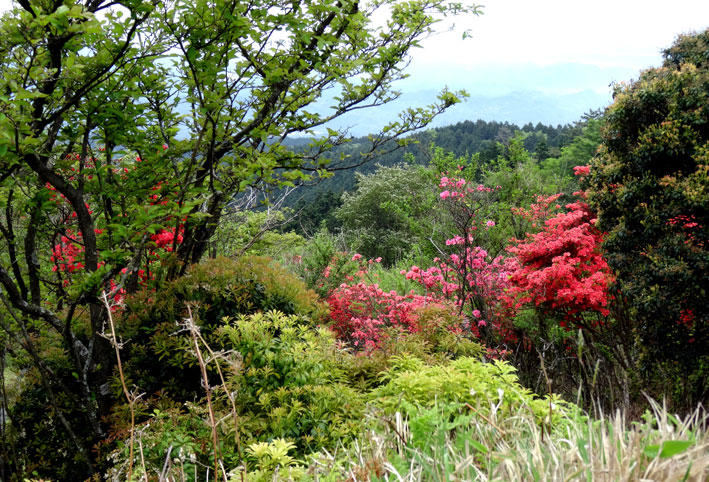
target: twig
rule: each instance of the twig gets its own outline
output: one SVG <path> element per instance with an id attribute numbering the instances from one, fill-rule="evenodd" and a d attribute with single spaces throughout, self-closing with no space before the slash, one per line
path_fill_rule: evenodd
<path id="1" fill-rule="evenodd" d="M 133 466 L 134 446 L 135 416 L 135 403 L 140 396 L 136 396 L 128 391 L 124 375 L 120 353 L 120 347 L 116 337 L 114 324 L 111 312 L 111 308 L 105 291 L 103 291 L 101 298 L 107 310 L 108 317 L 111 334 L 109 340 L 114 347 L 116 355 L 118 369 L 122 387 L 125 396 L 128 402 L 131 416 L 129 455 L 128 480 L 132 479 Z"/>
<path id="2" fill-rule="evenodd" d="M 552 420 L 552 410 L 553 406 L 552 401 L 552 385 L 546 369 L 544 358 L 541 352 L 538 353 L 540 360 L 541 366 L 547 385 L 549 401 L 549 425 L 551 428 Z M 542 442 L 544 442 L 544 424 L 542 424 Z M 550 432 L 549 428 L 546 430 Z"/>
<path id="3" fill-rule="evenodd" d="M 239 425 L 238 414 L 233 394 L 229 391 L 219 362 L 219 358 L 215 352 L 211 348 L 198 330 L 193 331 L 206 348 L 210 356 L 209 360 L 214 360 L 221 383 L 223 389 L 230 402 L 232 409 L 232 415 L 234 423 L 235 440 L 240 463 L 244 465 L 244 469 L 241 473 L 242 482 L 244 477 L 244 472 L 247 472 L 246 461 L 243 455 L 239 430 Z"/>
<path id="4" fill-rule="evenodd" d="M 197 357 L 201 372 L 206 393 L 210 422 L 212 430 L 212 440 L 214 451 L 214 467 L 215 481 L 219 473 L 219 449 L 217 429 L 211 396 L 211 390 L 206 369 L 206 364 L 199 348 L 199 343 L 196 332 L 197 330 L 189 304 L 188 303 L 187 308 L 189 317 L 186 321 L 194 343 Z M 225 482 L 227 482 L 226 473 L 222 472 Z"/>

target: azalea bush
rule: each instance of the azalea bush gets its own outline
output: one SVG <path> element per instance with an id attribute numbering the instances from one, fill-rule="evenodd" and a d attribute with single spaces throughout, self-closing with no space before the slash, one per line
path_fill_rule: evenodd
<path id="1" fill-rule="evenodd" d="M 125 267 L 115 264 L 122 252 L 101 251 L 97 259 L 97 273 L 103 277 L 90 282 L 102 284 L 115 311 L 121 305 L 126 294 L 146 286 L 156 279 L 156 273 L 162 271 L 161 261 L 169 257 L 182 244 L 186 217 L 175 216 L 176 200 L 178 189 L 174 181 L 158 181 L 152 187 L 145 183 L 145 170 L 151 170 L 154 163 L 137 155 L 129 155 L 120 159 L 119 165 L 109 170 L 97 167 L 106 162 L 101 157 L 105 149 L 101 148 L 96 156 L 84 160 L 77 154 L 68 155 L 63 167 L 69 180 L 84 179 L 86 183 L 96 183 L 102 175 L 119 177 L 124 182 L 141 182 L 148 203 L 149 217 L 139 212 L 124 213 L 126 218 L 136 216 L 133 222 L 140 223 L 150 219 L 153 223 L 143 224 L 142 228 L 131 234 L 133 242 L 139 244 L 140 256 Z M 46 209 L 52 212 L 53 223 L 61 227 L 52 237 L 51 270 L 56 280 L 56 297 L 64 302 L 72 300 L 87 282 L 85 270 L 85 235 L 79 224 L 77 212 L 64 194 L 47 182 L 41 195 L 47 200 Z M 125 227 L 106 223 L 94 211 L 92 204 L 100 203 L 100 199 L 88 198 L 84 204 L 89 216 L 98 216 L 93 230 L 94 242 L 108 243 L 129 234 Z M 168 147 L 164 144 L 161 151 L 166 151 Z M 156 158 L 165 154 L 158 152 Z"/>
<path id="2" fill-rule="evenodd" d="M 345 345 L 366 356 L 357 361 L 354 370 L 366 385 L 376 379 L 376 375 L 388 366 L 390 357 L 406 352 L 413 353 L 433 363 L 449 358 L 466 355 L 482 355 L 484 350 L 477 340 L 477 330 L 460 312 L 458 308 L 451 300 L 431 291 L 422 293 L 412 289 L 400 293 L 393 289 L 385 290 L 378 283 L 381 272 L 379 259 L 367 260 L 359 254 L 354 254 L 350 260 L 358 265 L 358 271 L 331 293 L 327 300 L 330 310 L 330 327 Z M 399 274 L 390 274 L 399 277 L 400 281 L 416 286 L 411 280 L 406 280 Z"/>
<path id="3" fill-rule="evenodd" d="M 490 231 L 496 229 L 496 221 L 490 217 L 494 215 L 493 206 L 497 189 L 469 182 L 462 178 L 443 176 L 440 181 L 440 201 L 448 212 L 455 230 L 445 242 L 445 249 L 441 249 L 441 257 L 434 258 L 432 267 L 424 268 L 414 266 L 401 272 L 406 278 L 420 283 L 429 293 L 455 304 L 460 314 L 466 316 L 465 328 L 476 338 L 483 334 L 491 341 L 493 335 L 500 331 L 500 299 L 507 288 L 509 274 L 515 265 L 515 259 L 499 256 L 492 258 L 480 244 L 488 244 Z"/>
<path id="4" fill-rule="evenodd" d="M 586 203 L 582 201 L 566 204 L 566 210 L 545 219 L 540 219 L 546 212 L 545 207 L 558 196 L 554 196 L 531 208 L 532 217 L 544 224 L 542 230 L 515 243 L 507 249 L 518 259 L 517 267 L 510 274 L 510 281 L 503 300 L 517 310 L 527 303 L 531 303 L 538 307 L 559 312 L 564 317 L 563 326 L 570 320 L 578 327 L 589 328 L 598 326 L 604 316 L 608 316 L 609 288 L 614 279 L 610 269 L 600 250 L 602 234 L 595 226 L 596 218 Z M 598 314 L 591 320 L 583 316 L 589 313 Z"/>
<path id="5" fill-rule="evenodd" d="M 635 377 L 634 334 L 624 315 L 622 305 L 616 302 L 615 278 L 602 250 L 603 233 L 596 227 L 596 215 L 585 201 L 585 192 L 574 192 L 576 199 L 563 207 L 557 202 L 562 195 L 540 196 L 528 208 L 516 210 L 516 214 L 526 219 L 533 231 L 522 239 L 514 240 L 507 250 L 516 260 L 501 300 L 506 315 L 502 317 L 501 332 L 509 334 L 508 342 L 518 342 L 523 349 L 515 351 L 515 364 L 521 368 L 520 377 L 527 383 L 539 390 L 556 390 L 611 406 L 620 400 L 626 405 L 630 403 L 633 381 Z M 574 169 L 577 176 L 588 176 L 589 166 L 578 166 Z M 543 378 L 539 376 L 539 369 L 549 370 Z"/>

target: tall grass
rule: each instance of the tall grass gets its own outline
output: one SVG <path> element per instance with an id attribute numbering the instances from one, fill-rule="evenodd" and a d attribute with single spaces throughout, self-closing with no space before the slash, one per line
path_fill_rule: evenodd
<path id="1" fill-rule="evenodd" d="M 597 418 L 578 417 L 558 427 L 539 427 L 531 413 L 520 412 L 517 416 L 498 419 L 494 412 L 489 419 L 474 417 L 464 426 L 441 425 L 439 429 L 445 436 L 435 432 L 430 434 L 430 443 L 426 448 L 415 442 L 411 427 L 415 419 L 407 421 L 394 417 L 382 424 L 351 452 L 347 465 L 332 463 L 344 472 L 340 476 L 352 481 L 377 480 L 416 482 L 421 481 L 617 481 L 638 482 L 661 481 L 709 481 L 709 434 L 707 430 L 708 416 L 701 406 L 691 414 L 681 419 L 670 414 L 664 406 L 651 401 L 651 408 L 641 422 L 629 423 L 621 412 Z"/>

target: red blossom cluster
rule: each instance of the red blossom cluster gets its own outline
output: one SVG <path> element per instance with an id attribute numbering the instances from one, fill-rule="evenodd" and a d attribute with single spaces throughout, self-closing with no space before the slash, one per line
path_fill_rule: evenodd
<path id="1" fill-rule="evenodd" d="M 550 218 L 553 213 L 561 209 L 561 205 L 555 202 L 563 195 L 561 193 L 549 196 L 537 196 L 535 202 L 531 204 L 529 208 L 518 207 L 512 207 L 511 210 L 513 214 L 527 219 L 532 222 L 531 226 L 535 228 L 538 227 L 538 223 Z"/>
<path id="2" fill-rule="evenodd" d="M 81 232 L 77 231 L 71 227 L 67 227 L 57 243 L 52 247 L 52 255 L 50 259 L 53 263 L 52 271 L 65 275 L 61 280 L 62 286 L 66 287 L 71 284 L 71 275 L 84 269 L 84 249 Z M 178 226 L 160 230 L 149 237 L 154 244 L 148 253 L 148 264 L 160 258 L 160 251 L 170 252 L 183 241 L 184 221 Z M 55 203 L 59 209 L 60 216 L 59 223 L 71 226 L 75 221 L 77 215 L 63 195 L 47 182 L 46 187 L 50 192 L 49 200 Z M 125 295 L 125 290 L 119 285 L 119 281 L 113 279 L 108 282 L 115 310 L 116 306 L 121 304 Z M 163 187 L 161 182 L 151 189 L 157 192 L 149 197 L 151 205 L 159 204 L 164 205 L 168 203 L 168 197 L 159 195 Z M 139 285 L 145 286 L 152 277 L 152 273 L 140 268 L 137 272 Z M 126 168 L 115 168 L 114 173 L 125 175 L 131 171 Z M 95 160 L 92 158 L 87 160 L 84 167 L 93 169 Z M 80 160 L 80 155 L 70 154 L 66 159 L 72 161 Z M 121 277 L 127 275 L 127 269 L 123 268 L 120 273 Z M 85 203 L 89 214 L 94 214 L 88 203 Z M 98 235 L 102 234 L 103 230 L 98 228 L 93 231 Z M 98 265 L 99 269 L 105 265 L 105 261 L 99 261 Z M 69 167 L 70 171 L 77 171 L 75 167 Z M 137 158 L 136 162 L 141 162 L 141 158 Z"/>
<path id="3" fill-rule="evenodd" d="M 355 254 L 350 260 L 360 263 L 357 274 L 347 276 L 347 283 L 343 283 L 332 292 L 327 299 L 330 309 L 331 326 L 337 337 L 356 349 L 367 352 L 379 346 L 383 336 L 383 329 L 390 327 L 398 327 L 410 333 L 418 332 L 422 328 L 418 322 L 420 309 L 427 306 L 452 307 L 449 303 L 432 292 L 422 296 L 412 291 L 402 296 L 395 291 L 384 291 L 372 279 L 369 269 L 371 265 L 381 262 L 381 258 L 366 260 L 359 254 Z M 453 331 L 461 327 L 447 327 Z M 356 277 L 360 282 L 354 282 Z"/>
<path id="4" fill-rule="evenodd" d="M 564 312 L 570 319 L 577 313 L 590 310 L 598 312 L 605 316 L 609 314 L 608 306 L 608 287 L 613 278 L 609 267 L 599 250 L 602 234 L 595 226 L 595 216 L 584 202 L 566 204 L 567 211 L 546 220 L 541 232 L 531 235 L 508 248 L 509 252 L 517 256 L 519 263 L 518 268 L 511 274 L 509 287 L 505 297 L 507 303 L 516 309 L 529 302 Z"/>
<path id="5" fill-rule="evenodd" d="M 686 238 L 684 244 L 690 245 L 691 244 L 696 244 L 699 248 L 703 247 L 703 242 L 697 242 L 697 238 L 695 234 L 696 230 L 701 227 L 696 221 L 695 215 L 678 215 L 668 220 L 666 224 L 676 229 L 680 229 L 682 233 Z"/>
<path id="6" fill-rule="evenodd" d="M 383 327 L 399 327 L 410 333 L 419 331 L 417 311 L 421 307 L 439 302 L 434 297 L 419 295 L 412 292 L 405 295 L 400 295 L 393 291 L 386 292 L 380 289 L 378 285 L 360 282 L 352 285 L 343 284 L 331 294 L 328 300 L 331 310 L 330 315 L 333 322 L 332 327 L 338 337 L 358 349 L 370 350 L 376 347 L 381 339 Z"/>

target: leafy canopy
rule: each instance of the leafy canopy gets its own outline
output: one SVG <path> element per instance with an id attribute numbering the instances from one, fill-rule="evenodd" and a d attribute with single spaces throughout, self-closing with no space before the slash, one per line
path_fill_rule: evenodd
<path id="1" fill-rule="evenodd" d="M 3 303 L 14 315 L 3 326 L 19 349 L 36 354 L 35 339 L 26 337 L 28 318 L 68 354 L 64 361 L 76 376 L 61 384 L 33 358 L 51 407 L 42 413 L 55 413 L 71 452 L 80 453 L 86 474 L 47 474 L 48 478 L 87 478 L 95 468 L 90 445 L 108 434 L 104 419 L 114 401 L 104 387 L 115 365 L 112 346 L 102 335 L 108 312 L 98 299 L 102 289 L 110 292 L 115 303 L 144 283 L 158 288 L 163 279 L 177 277 L 206 254 L 225 209 L 247 198 L 258 201 L 269 187 L 295 185 L 327 174 L 327 170 L 350 168 L 353 161 L 346 157 L 329 159 L 327 153 L 350 139 L 347 132 L 327 128 L 327 122 L 354 109 L 379 106 L 400 96 L 393 83 L 404 77 L 410 50 L 434 31 L 435 22 L 448 15 L 477 12 L 477 7 L 444 0 L 323 1 L 145 0 L 20 0 L 0 20 L 0 236 L 0 280 Z M 372 134 L 370 148 L 355 162 L 364 162 L 412 130 L 423 126 L 465 94 L 445 90 L 429 107 L 406 110 L 381 133 Z M 326 132 L 300 154 L 287 149 L 282 142 L 295 134 L 310 136 Z M 64 393 L 78 409 L 70 416 L 53 395 Z M 76 437 L 77 427 L 90 427 L 93 437 Z M 71 271 L 56 263 L 71 252 Z"/>

